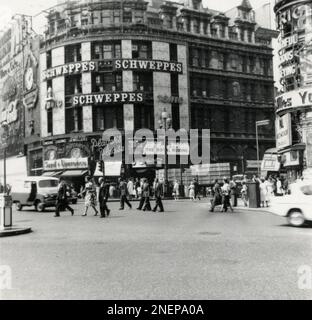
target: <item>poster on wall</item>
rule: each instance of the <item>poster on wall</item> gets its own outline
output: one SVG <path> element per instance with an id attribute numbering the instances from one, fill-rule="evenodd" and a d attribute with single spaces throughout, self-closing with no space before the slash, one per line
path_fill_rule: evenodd
<path id="1" fill-rule="evenodd" d="M 291 123 L 291 114 L 289 113 L 282 116 L 278 116 L 277 115 L 275 124 L 276 128 L 276 146 L 278 150 L 280 150 L 289 146 L 292 144 Z"/>
<path id="2" fill-rule="evenodd" d="M 312 130 L 311 130 L 307 132 L 307 137 L 306 150 L 307 166 L 308 168 L 312 168 Z"/>

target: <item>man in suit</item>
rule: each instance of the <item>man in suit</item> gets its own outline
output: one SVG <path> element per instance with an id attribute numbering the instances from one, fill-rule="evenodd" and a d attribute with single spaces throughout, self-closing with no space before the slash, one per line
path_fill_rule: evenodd
<path id="1" fill-rule="evenodd" d="M 128 199 L 127 198 L 127 184 L 121 177 L 119 180 L 120 199 L 120 206 L 119 210 L 124 210 L 124 204 L 126 203 L 131 210 L 132 207 Z"/>
<path id="2" fill-rule="evenodd" d="M 109 216 L 110 212 L 110 211 L 107 206 L 107 203 L 109 195 L 109 184 L 105 183 L 104 177 L 103 179 L 102 176 L 99 180 L 100 185 L 99 192 L 99 197 L 100 211 L 101 215 L 100 218 L 105 218 L 107 213 L 107 217 Z"/>
<path id="3" fill-rule="evenodd" d="M 142 188 L 142 192 L 140 201 L 139 206 L 137 209 L 138 210 L 142 210 L 143 208 L 143 211 L 151 211 L 150 200 L 149 202 L 150 194 L 150 187 L 148 182 L 146 178 L 143 179 Z"/>
<path id="4" fill-rule="evenodd" d="M 67 198 L 67 187 L 65 182 L 61 177 L 60 180 L 58 187 L 57 197 L 55 213 L 54 217 L 60 217 L 60 211 L 63 210 L 68 209 L 71 213 L 73 217 L 74 214 L 74 210 L 69 206 Z"/>
<path id="5" fill-rule="evenodd" d="M 164 209 L 162 201 L 163 189 L 163 185 L 157 178 L 155 181 L 155 197 L 156 201 L 155 206 L 153 210 L 155 213 L 156 211 L 159 206 L 160 212 L 164 212 Z"/>

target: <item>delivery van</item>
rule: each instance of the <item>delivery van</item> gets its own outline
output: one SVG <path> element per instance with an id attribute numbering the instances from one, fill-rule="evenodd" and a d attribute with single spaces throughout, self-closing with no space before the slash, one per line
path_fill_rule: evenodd
<path id="1" fill-rule="evenodd" d="M 57 195 L 57 190 L 59 179 L 54 177 L 39 176 L 35 177 L 36 176 L 31 177 L 29 176 L 14 182 L 11 193 L 12 199 L 15 205 L 17 210 L 20 211 L 27 206 L 29 207 L 34 206 L 35 210 L 39 212 L 43 212 L 46 208 L 51 207 L 55 207 Z"/>

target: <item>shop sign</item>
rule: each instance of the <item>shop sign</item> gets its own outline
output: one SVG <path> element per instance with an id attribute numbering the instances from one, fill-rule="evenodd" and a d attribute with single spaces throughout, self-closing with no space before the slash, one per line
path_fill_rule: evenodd
<path id="1" fill-rule="evenodd" d="M 276 146 L 278 150 L 285 148 L 291 145 L 292 144 L 291 125 L 291 115 L 292 114 L 288 113 L 282 116 L 278 116 L 277 115 L 275 124 L 276 126 Z"/>
<path id="2" fill-rule="evenodd" d="M 261 170 L 264 171 L 271 171 L 275 172 L 279 171 L 280 167 L 280 163 L 278 160 L 278 156 L 274 154 L 265 154 L 263 160 L 262 159 Z"/>
<path id="3" fill-rule="evenodd" d="M 149 141 L 145 143 L 143 147 L 139 146 L 136 149 L 135 154 L 152 155 L 159 155 L 164 154 L 165 149 L 164 146 L 164 142 L 159 142 Z M 170 155 L 180 155 L 180 156 L 184 155 L 188 156 L 190 152 L 189 150 L 189 146 L 188 142 L 168 142 L 167 150 L 167 154 Z"/>
<path id="4" fill-rule="evenodd" d="M 87 169 L 88 167 L 88 158 L 79 158 L 75 159 L 75 158 L 70 159 L 62 158 L 64 159 L 46 160 L 44 161 L 43 165 L 44 171 L 57 170 L 76 169 Z"/>
<path id="5" fill-rule="evenodd" d="M 38 89 L 36 89 L 32 91 L 25 94 L 23 100 L 23 105 L 26 107 L 24 108 L 30 109 L 34 108 L 38 98 Z"/>
<path id="6" fill-rule="evenodd" d="M 70 63 L 63 65 L 51 68 L 42 72 L 42 79 L 43 81 L 54 78 L 55 77 L 66 75 L 75 74 L 73 73 L 89 72 L 94 71 L 96 68 L 96 62 L 94 61 L 86 61 L 84 62 Z"/>
<path id="7" fill-rule="evenodd" d="M 173 62 L 158 60 L 148 60 L 128 59 L 119 59 L 115 60 L 114 65 L 115 70 L 138 70 L 153 71 L 164 72 L 177 73 L 182 74 L 183 70 L 182 63 L 177 62 Z"/>
<path id="8" fill-rule="evenodd" d="M 253 169 L 261 167 L 261 160 L 257 161 L 259 160 L 248 160 L 247 159 L 246 164 L 247 169 Z"/>
<path id="9" fill-rule="evenodd" d="M 284 153 L 282 157 L 282 160 L 284 167 L 297 166 L 299 166 L 299 152 L 297 151 L 290 151 L 285 153 Z"/>
<path id="10" fill-rule="evenodd" d="M 277 21 L 278 27 L 280 30 L 284 29 L 284 25 L 290 24 L 292 25 L 292 29 L 296 32 L 300 30 L 307 29 L 307 28 L 310 22 L 311 24 L 312 9 L 311 4 L 302 4 L 304 5 L 299 5 L 290 7 L 286 10 L 280 12 L 277 16 Z"/>
<path id="11" fill-rule="evenodd" d="M 111 92 L 113 93 L 93 94 L 87 94 L 77 95 L 73 96 L 72 101 L 73 105 L 78 105 L 82 106 L 87 105 L 106 104 L 119 103 L 140 103 L 144 101 L 144 96 L 143 92 Z"/>
<path id="12" fill-rule="evenodd" d="M 7 108 L 1 112 L 1 122 L 2 122 L 6 121 L 9 125 L 10 124 L 17 121 L 18 119 L 18 112 L 17 108 L 18 100 L 17 100 L 10 102 Z"/>
<path id="13" fill-rule="evenodd" d="M 300 89 L 298 90 L 292 91 L 285 93 L 281 95 L 276 98 L 276 106 L 277 104 L 276 113 L 277 113 L 304 107 L 311 106 L 312 104 L 312 89 Z"/>
<path id="14" fill-rule="evenodd" d="M 163 103 L 177 103 L 182 104 L 183 102 L 183 98 L 181 97 L 175 96 L 159 95 L 157 96 L 158 100 L 159 101 Z"/>
<path id="15" fill-rule="evenodd" d="M 298 43 L 299 37 L 298 39 L 298 34 L 294 34 L 290 36 L 282 39 L 283 38 L 279 37 L 279 43 L 281 48 L 280 51 L 284 51 L 283 50 L 288 48 L 291 47 L 297 43 Z"/>
<path id="16" fill-rule="evenodd" d="M 312 130 L 311 130 L 307 132 L 306 141 L 306 152 L 307 166 L 308 168 L 312 168 Z"/>
<path id="17" fill-rule="evenodd" d="M 296 75 L 298 71 L 298 67 L 297 64 L 293 64 L 282 67 L 284 66 L 279 66 L 280 72 L 280 74 L 282 78 Z"/>

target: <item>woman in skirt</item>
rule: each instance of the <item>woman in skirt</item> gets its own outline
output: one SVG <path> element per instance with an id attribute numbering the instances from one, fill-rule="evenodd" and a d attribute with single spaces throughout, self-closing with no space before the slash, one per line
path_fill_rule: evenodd
<path id="1" fill-rule="evenodd" d="M 98 211 L 96 208 L 97 203 L 96 200 L 96 190 L 94 185 L 92 182 L 90 177 L 86 177 L 86 182 L 84 190 L 83 189 L 82 194 L 85 194 L 85 211 L 83 215 L 81 216 L 87 216 L 87 214 L 89 207 L 92 207 L 95 212 L 95 214 L 93 215 L 97 216 L 98 215 Z"/>

